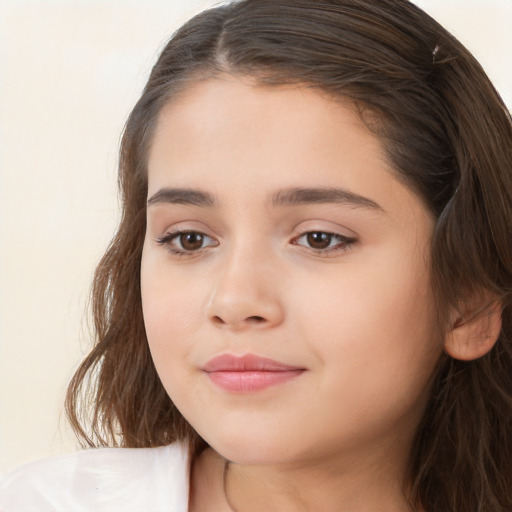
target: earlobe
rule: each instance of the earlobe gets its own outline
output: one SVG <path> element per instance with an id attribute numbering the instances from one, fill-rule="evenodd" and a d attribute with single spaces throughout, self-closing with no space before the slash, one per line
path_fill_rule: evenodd
<path id="1" fill-rule="evenodd" d="M 448 355 L 456 359 L 468 361 L 480 358 L 489 352 L 495 344 L 499 336 L 502 326 L 502 307 L 499 300 L 494 300 L 475 312 L 469 312 L 465 314 L 457 314 L 453 320 L 450 330 L 446 335 L 444 348 Z"/>

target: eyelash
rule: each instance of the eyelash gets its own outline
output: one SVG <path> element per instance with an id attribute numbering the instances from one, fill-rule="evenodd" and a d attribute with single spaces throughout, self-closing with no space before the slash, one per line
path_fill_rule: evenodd
<path id="1" fill-rule="evenodd" d="M 205 238 L 213 240 L 213 239 L 204 233 L 199 231 L 193 230 L 177 230 L 179 231 L 170 232 L 159 238 L 156 241 L 159 245 L 167 247 L 165 248 L 174 255 L 182 257 L 196 255 L 201 252 L 206 248 L 202 247 L 198 250 L 193 251 L 177 248 L 171 244 L 182 235 L 187 235 L 192 234 L 199 235 Z M 218 242 L 214 245 L 214 246 L 218 245 Z"/>
<path id="2" fill-rule="evenodd" d="M 317 230 L 314 230 L 305 232 L 295 238 L 290 242 L 294 245 L 302 245 L 297 242 L 303 238 L 315 234 L 325 235 L 330 236 L 329 245 L 333 239 L 339 242 L 332 247 L 328 247 L 324 249 L 316 249 L 312 247 L 303 246 L 318 256 L 327 257 L 335 253 L 340 253 L 348 250 L 358 241 L 354 238 L 348 237 L 333 232 Z M 207 239 L 214 240 L 203 232 L 192 230 L 177 231 L 170 232 L 155 240 L 158 244 L 165 247 L 172 254 L 180 257 L 184 257 L 197 255 L 202 252 L 208 247 L 220 245 L 215 240 L 215 243 L 195 250 L 187 250 L 173 246 L 173 241 L 178 240 L 183 235 L 199 235 Z"/>
<path id="3" fill-rule="evenodd" d="M 317 230 L 311 230 L 313 231 L 308 231 L 295 238 L 292 242 L 295 245 L 301 245 L 297 242 L 303 238 L 315 234 L 327 235 L 330 239 L 329 244 L 334 240 L 338 240 L 334 246 L 330 246 L 324 249 L 317 249 L 310 247 L 307 248 L 315 253 L 313 254 L 317 255 L 327 257 L 335 253 L 347 252 L 356 242 L 356 239 L 332 232 Z"/>

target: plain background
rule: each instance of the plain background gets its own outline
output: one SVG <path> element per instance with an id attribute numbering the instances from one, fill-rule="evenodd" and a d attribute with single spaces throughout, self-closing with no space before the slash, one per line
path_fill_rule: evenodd
<path id="1" fill-rule="evenodd" d="M 89 346 L 91 338 L 85 313 L 90 281 L 95 266 L 112 236 L 119 215 L 115 185 L 118 142 L 123 124 L 145 82 L 159 49 L 178 26 L 201 9 L 217 2 L 193 0 L 0 0 L 0 415 L 0 473 L 33 459 L 76 449 L 76 443 L 63 418 L 62 404 L 67 382 Z M 512 0 L 416 0 L 418 4 L 454 33 L 478 57 L 510 108 L 512 102 Z"/>

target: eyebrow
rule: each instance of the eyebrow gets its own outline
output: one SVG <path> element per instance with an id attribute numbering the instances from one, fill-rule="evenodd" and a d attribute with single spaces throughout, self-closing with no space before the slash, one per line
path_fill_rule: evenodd
<path id="1" fill-rule="evenodd" d="M 272 206 L 277 207 L 301 205 L 330 203 L 333 204 L 344 204 L 356 207 L 361 207 L 385 213 L 384 209 L 377 203 L 370 199 L 341 188 L 327 187 L 329 188 L 294 188 L 286 189 L 276 192 L 272 197 L 271 202 Z"/>
<path id="2" fill-rule="evenodd" d="M 214 196 L 208 193 L 199 190 L 183 188 L 162 188 L 148 199 L 147 204 L 149 206 L 159 203 L 181 204 L 205 207 L 214 207 L 217 203 Z"/>
<path id="3" fill-rule="evenodd" d="M 278 191 L 271 196 L 270 205 L 275 208 L 314 204 L 341 204 L 364 208 L 380 212 L 385 213 L 384 209 L 376 202 L 368 198 L 351 192 L 345 189 L 332 187 L 324 188 L 304 188 L 296 187 Z M 197 189 L 179 188 L 170 188 L 166 187 L 159 190 L 147 200 L 147 206 L 161 203 L 180 204 L 204 207 L 214 207 L 219 203 L 212 194 Z"/>

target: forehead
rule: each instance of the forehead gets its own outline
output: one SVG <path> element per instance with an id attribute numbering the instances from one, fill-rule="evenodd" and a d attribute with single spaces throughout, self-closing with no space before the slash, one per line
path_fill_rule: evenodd
<path id="1" fill-rule="evenodd" d="M 182 91 L 161 109 L 149 151 L 149 169 L 155 168 L 157 157 L 168 157 L 173 160 L 182 159 L 192 162 L 195 156 L 209 155 L 213 157 L 225 152 L 224 156 L 234 158 L 238 155 L 252 156 L 253 161 L 259 161 L 258 153 L 262 156 L 261 150 L 268 147 L 279 146 L 280 160 L 289 160 L 303 152 L 309 152 L 314 159 L 322 150 L 324 158 L 329 155 L 329 146 L 346 145 L 346 155 L 364 160 L 369 156 L 378 157 L 383 165 L 387 165 L 383 150 L 378 139 L 369 132 L 351 103 L 331 100 L 315 89 L 300 85 L 272 86 L 257 85 L 250 81 L 226 74 L 221 78 L 195 83 Z M 299 145 L 301 141 L 307 143 L 306 147 Z"/>
<path id="2" fill-rule="evenodd" d="M 175 97 L 161 110 L 150 149 L 148 163 L 150 197 L 163 187 L 184 187 L 204 190 L 219 197 L 235 194 L 250 201 L 257 197 L 264 199 L 279 190 L 297 187 L 340 187 L 373 200 L 377 203 L 401 200 L 405 191 L 409 193 L 408 201 L 417 200 L 396 178 L 380 141 L 364 124 L 358 112 L 351 102 L 335 101 L 319 93 L 317 89 L 298 85 L 276 86 L 260 86 L 232 75 L 194 84 Z"/>

